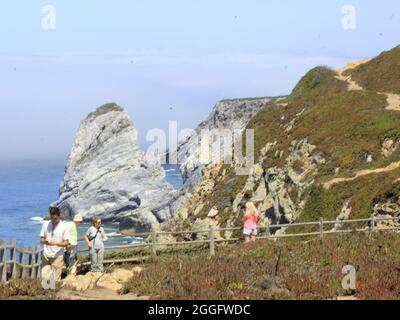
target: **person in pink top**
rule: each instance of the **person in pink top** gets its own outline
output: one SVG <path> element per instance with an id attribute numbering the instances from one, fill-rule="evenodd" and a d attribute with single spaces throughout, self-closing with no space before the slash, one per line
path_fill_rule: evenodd
<path id="1" fill-rule="evenodd" d="M 247 243 L 251 241 L 255 241 L 256 240 L 257 232 L 257 223 L 260 219 L 260 215 L 254 204 L 251 202 L 247 202 L 245 208 L 245 212 L 243 217 L 243 221 L 244 225 L 243 233 L 245 237 L 245 242 Z"/>

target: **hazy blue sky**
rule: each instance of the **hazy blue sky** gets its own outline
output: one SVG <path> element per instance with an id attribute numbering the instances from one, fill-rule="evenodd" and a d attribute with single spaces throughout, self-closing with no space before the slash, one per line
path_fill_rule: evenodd
<path id="1" fill-rule="evenodd" d="M 400 6 L 398 0 L 363 1 L 278 0 L 217 1 L 161 0 L 106 0 L 52 0 L 2 0 L 0 6 L 0 160 L 20 158 L 66 158 L 70 150 L 76 129 L 80 120 L 96 107 L 104 103 L 113 101 L 127 108 L 139 133 L 141 146 L 146 146 L 145 132 L 153 128 L 167 128 L 169 120 L 178 120 L 180 129 L 193 127 L 205 118 L 218 99 L 254 96 L 270 96 L 287 94 L 306 71 L 317 65 L 342 66 L 348 61 L 370 57 L 399 44 Z M 344 30 L 341 25 L 343 5 L 353 5 L 356 9 L 356 30 Z M 56 30 L 42 29 L 42 7 L 49 4 L 56 8 Z"/>

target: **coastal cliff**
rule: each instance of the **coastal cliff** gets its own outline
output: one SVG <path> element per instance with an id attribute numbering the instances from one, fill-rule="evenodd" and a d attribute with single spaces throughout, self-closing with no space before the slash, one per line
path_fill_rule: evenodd
<path id="1" fill-rule="evenodd" d="M 241 226 L 241 207 L 249 200 L 253 201 L 262 213 L 260 227 L 269 223 L 284 224 L 322 219 L 337 221 L 331 228 L 342 228 L 344 220 L 371 217 L 396 217 L 400 215 L 400 81 L 400 45 L 370 60 L 353 63 L 339 70 L 326 67 L 317 67 L 309 71 L 297 84 L 290 95 L 282 99 L 274 99 L 265 104 L 250 120 L 246 128 L 255 130 L 255 162 L 248 176 L 236 175 L 237 166 L 222 163 L 212 164 L 203 168 L 201 178 L 177 211 L 175 217 L 161 226 L 166 230 L 183 228 L 206 229 L 209 224 L 226 228 Z M 303 230 L 314 231 L 315 227 L 307 226 Z M 287 232 L 286 227 L 272 232 Z M 398 222 L 386 222 L 391 226 Z M 227 238 L 231 232 L 224 232 Z"/>
<path id="2" fill-rule="evenodd" d="M 235 130 L 242 131 L 253 117 L 262 109 L 265 104 L 273 99 L 269 97 L 264 97 L 260 98 L 231 99 L 220 101 L 216 104 L 206 120 L 202 122 L 195 128 L 194 132 L 178 145 L 177 154 L 178 163 L 180 167 L 185 188 L 191 189 L 197 186 L 201 179 L 202 171 L 205 167 L 201 162 L 201 133 L 207 130 L 213 131 L 217 134 L 222 134 L 223 130 Z"/>

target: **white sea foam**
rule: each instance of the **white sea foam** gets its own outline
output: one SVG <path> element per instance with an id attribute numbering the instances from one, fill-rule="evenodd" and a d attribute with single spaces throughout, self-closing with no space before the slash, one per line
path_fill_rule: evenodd
<path id="1" fill-rule="evenodd" d="M 108 236 L 106 237 L 116 237 L 121 236 L 121 234 L 116 232 L 113 232 L 105 234 Z"/>
<path id="2" fill-rule="evenodd" d="M 139 237 L 138 237 L 134 238 L 135 239 L 131 242 L 132 246 L 133 244 L 137 244 L 142 243 L 144 239 Z"/>
<path id="3" fill-rule="evenodd" d="M 44 220 L 42 217 L 31 217 L 30 220 L 36 224 L 43 224 Z"/>

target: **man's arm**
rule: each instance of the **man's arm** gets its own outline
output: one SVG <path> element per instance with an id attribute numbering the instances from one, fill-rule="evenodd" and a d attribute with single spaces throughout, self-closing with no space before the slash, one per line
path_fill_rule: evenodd
<path id="1" fill-rule="evenodd" d="M 68 230 L 66 227 L 63 231 L 62 237 L 63 241 L 61 242 L 53 242 L 47 241 L 47 245 L 51 246 L 55 246 L 63 248 L 65 248 L 67 247 L 69 242 Z"/>
<path id="2" fill-rule="evenodd" d="M 46 223 L 43 223 L 40 234 L 40 242 L 42 245 L 46 245 L 47 244 L 46 235 Z"/>
<path id="3" fill-rule="evenodd" d="M 84 239 L 86 242 L 88 247 L 91 248 L 92 246 L 92 244 L 90 240 L 89 239 L 88 234 L 85 234 Z"/>
<path id="4" fill-rule="evenodd" d="M 107 241 L 108 239 L 104 229 L 102 228 L 101 227 L 100 231 L 103 241 Z"/>
<path id="5" fill-rule="evenodd" d="M 53 246 L 62 247 L 64 248 L 68 246 L 68 240 L 64 240 L 63 242 L 54 242 L 46 241 L 45 245 L 46 243 L 49 246 Z"/>

